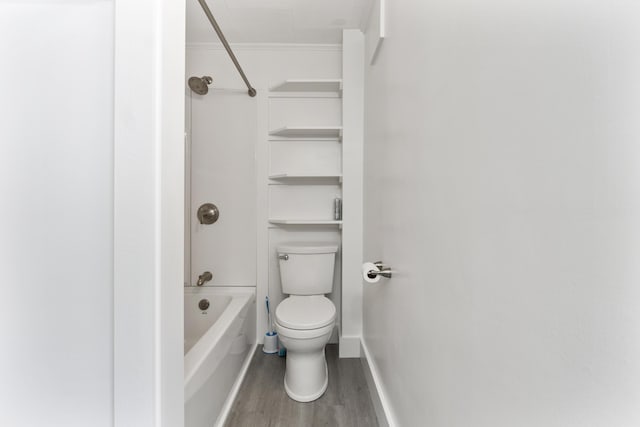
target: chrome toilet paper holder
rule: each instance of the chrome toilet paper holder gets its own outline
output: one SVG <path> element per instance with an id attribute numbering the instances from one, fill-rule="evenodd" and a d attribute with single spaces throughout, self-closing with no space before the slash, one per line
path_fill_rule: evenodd
<path id="1" fill-rule="evenodd" d="M 377 268 L 379 270 L 370 270 L 367 272 L 367 276 L 371 279 L 373 279 L 377 277 L 377 276 L 381 276 L 387 278 L 391 278 L 393 272 L 390 267 L 384 265 L 382 261 L 377 261 L 373 263 Z"/>

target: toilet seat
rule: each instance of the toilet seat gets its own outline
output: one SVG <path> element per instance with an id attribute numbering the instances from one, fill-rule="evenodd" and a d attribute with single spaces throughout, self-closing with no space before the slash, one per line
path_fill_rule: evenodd
<path id="1" fill-rule="evenodd" d="M 304 331 L 316 330 L 329 326 L 333 327 L 333 324 L 336 318 L 336 309 L 332 301 L 322 295 L 301 296 L 297 295 L 292 295 L 280 303 L 277 307 L 275 315 L 277 323 L 281 326 L 288 329 Z"/>
<path id="2" fill-rule="evenodd" d="M 327 334 L 327 341 L 329 336 L 333 331 L 335 326 L 334 322 L 328 325 L 321 328 L 306 330 L 295 329 L 287 328 L 281 325 L 276 321 L 276 329 L 280 338 L 286 338 L 298 340 L 302 341 L 305 340 L 309 340 L 319 338 Z"/>

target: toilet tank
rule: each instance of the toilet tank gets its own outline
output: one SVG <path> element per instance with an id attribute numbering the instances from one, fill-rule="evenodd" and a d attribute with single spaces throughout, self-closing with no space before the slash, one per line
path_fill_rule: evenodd
<path id="1" fill-rule="evenodd" d="M 320 243 L 289 243 L 276 246 L 279 262 L 282 290 L 285 294 L 302 295 L 316 295 L 327 294 L 332 292 L 335 261 L 338 246 L 334 244 Z"/>

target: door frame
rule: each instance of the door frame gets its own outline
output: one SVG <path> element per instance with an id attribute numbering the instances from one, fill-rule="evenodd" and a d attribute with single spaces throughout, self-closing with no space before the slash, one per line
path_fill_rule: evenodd
<path id="1" fill-rule="evenodd" d="M 183 322 L 184 124 L 185 0 L 115 0 L 114 111 L 114 213 L 114 426 L 182 426 L 184 422 L 183 362 Z"/>

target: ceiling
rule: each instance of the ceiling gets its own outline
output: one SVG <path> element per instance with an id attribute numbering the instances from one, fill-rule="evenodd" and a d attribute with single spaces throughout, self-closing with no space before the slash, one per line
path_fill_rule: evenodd
<path id="1" fill-rule="evenodd" d="M 342 29 L 363 28 L 372 0 L 207 0 L 207 4 L 226 37 L 229 43 L 285 43 L 338 44 L 342 42 Z M 187 43 L 196 43 L 219 42 L 216 34 L 197 0 L 187 0 L 186 37 Z"/>

